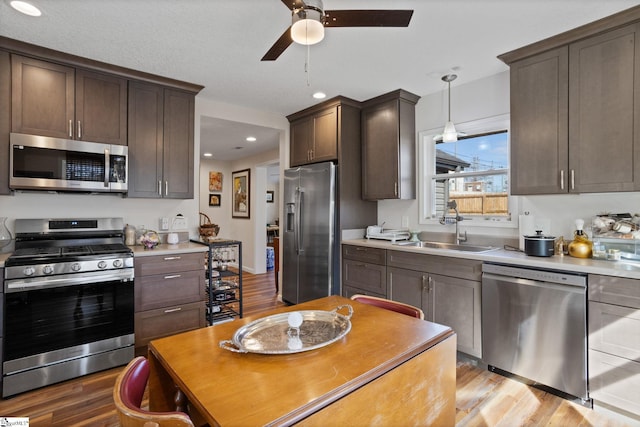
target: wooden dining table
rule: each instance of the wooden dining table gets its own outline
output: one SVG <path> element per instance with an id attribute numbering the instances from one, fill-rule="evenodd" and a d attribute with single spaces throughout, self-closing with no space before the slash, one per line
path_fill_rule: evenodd
<path id="1" fill-rule="evenodd" d="M 151 341 L 148 354 L 151 370 L 149 382 L 149 409 L 155 411 L 176 410 L 176 391 L 187 399 L 191 410 L 212 426 L 311 425 L 326 426 L 395 425 L 455 426 L 456 335 L 450 328 L 337 296 L 330 296 L 292 306 L 283 307 L 256 317 L 249 317 Z M 307 351 L 280 354 L 238 353 L 220 347 L 219 342 L 232 339 L 237 330 L 250 322 L 278 313 L 306 310 L 330 311 L 345 304 L 352 306 L 351 329 L 345 336 L 327 345 Z M 337 312 L 346 314 L 344 307 Z"/>

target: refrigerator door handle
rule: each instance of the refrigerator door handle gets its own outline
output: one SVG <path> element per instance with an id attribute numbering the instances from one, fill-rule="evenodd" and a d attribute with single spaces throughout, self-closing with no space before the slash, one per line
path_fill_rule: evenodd
<path id="1" fill-rule="evenodd" d="M 304 192 L 298 186 L 296 189 L 296 202 L 297 210 L 296 208 L 295 227 L 295 231 L 294 235 L 296 254 L 302 254 L 304 253 L 302 237 L 302 225 L 303 203 L 303 196 Z"/>

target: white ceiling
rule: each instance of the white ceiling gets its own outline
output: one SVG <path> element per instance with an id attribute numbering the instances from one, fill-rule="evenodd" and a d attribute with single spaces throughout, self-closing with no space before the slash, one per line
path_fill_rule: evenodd
<path id="1" fill-rule="evenodd" d="M 498 55 L 639 4 L 637 0 L 324 0 L 324 9 L 411 9 L 415 10 L 409 28 L 330 28 L 322 42 L 309 48 L 309 64 L 305 73 L 307 47 L 292 45 L 274 62 L 260 62 L 261 58 L 290 24 L 290 11 L 278 0 L 29 0 L 43 11 L 43 17 L 34 18 L 19 14 L 9 7 L 9 0 L 0 0 L 0 35 L 109 63 L 203 85 L 201 96 L 218 101 L 287 115 L 317 103 L 310 95 L 320 89 L 330 97 L 341 95 L 358 100 L 364 100 L 400 88 L 422 96 L 446 88 L 440 77 L 454 68 L 459 77 L 452 85 L 462 84 L 507 70 L 506 65 L 496 59 Z M 277 133 L 265 131 L 274 139 L 248 146 L 243 138 L 249 133 L 256 134 L 266 129 L 212 118 L 203 121 L 202 150 L 218 150 L 221 159 L 228 160 L 278 146 Z"/>

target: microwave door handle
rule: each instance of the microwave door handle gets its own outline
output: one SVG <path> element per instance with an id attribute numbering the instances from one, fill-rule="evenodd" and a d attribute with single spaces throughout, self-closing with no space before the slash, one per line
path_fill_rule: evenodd
<path id="1" fill-rule="evenodd" d="M 104 187 L 109 187 L 109 183 L 110 163 L 110 153 L 109 149 L 105 149 L 104 152 L 105 157 L 104 178 Z"/>

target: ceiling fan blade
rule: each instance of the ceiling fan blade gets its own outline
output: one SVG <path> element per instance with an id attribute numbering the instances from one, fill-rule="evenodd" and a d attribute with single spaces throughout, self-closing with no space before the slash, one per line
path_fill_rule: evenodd
<path id="1" fill-rule="evenodd" d="M 325 10 L 325 27 L 408 27 L 414 10 L 333 10 L 329 11 Z"/>
<path id="2" fill-rule="evenodd" d="M 275 60 L 286 50 L 289 45 L 293 43 L 290 33 L 290 26 L 280 37 L 267 52 L 262 58 L 261 61 L 271 61 Z"/>
<path id="3" fill-rule="evenodd" d="M 303 8 L 304 4 L 302 0 L 281 0 L 285 5 L 287 7 L 291 10 Z"/>

